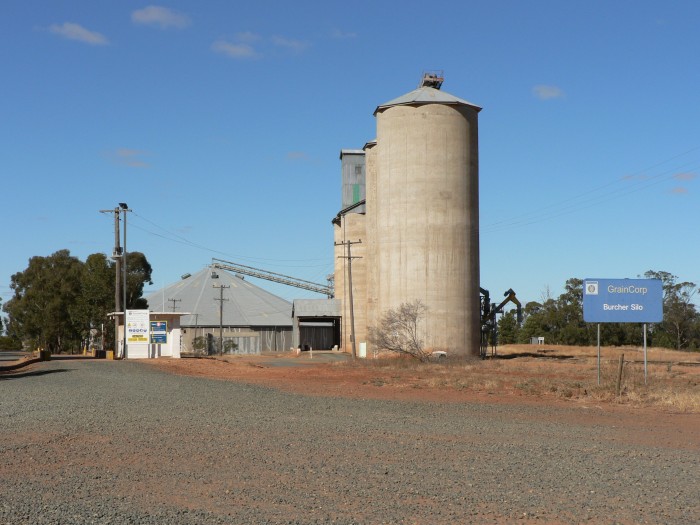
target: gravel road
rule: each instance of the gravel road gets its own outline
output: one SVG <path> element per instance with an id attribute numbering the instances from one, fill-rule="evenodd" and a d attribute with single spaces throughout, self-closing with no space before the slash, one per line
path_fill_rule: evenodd
<path id="1" fill-rule="evenodd" d="M 606 424 L 579 424 L 576 408 L 358 400 L 303 396 L 227 381 L 169 375 L 142 363 L 89 360 L 59 360 L 37 365 L 23 373 L 0 379 L 0 524 L 192 524 L 397 523 L 420 524 L 459 523 L 610 523 L 697 524 L 700 519 L 700 449 L 697 438 L 685 445 L 645 446 L 615 426 L 614 417 Z"/>

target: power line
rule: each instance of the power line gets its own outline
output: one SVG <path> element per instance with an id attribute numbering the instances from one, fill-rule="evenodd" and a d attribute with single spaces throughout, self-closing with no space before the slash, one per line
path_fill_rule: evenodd
<path id="1" fill-rule="evenodd" d="M 646 172 L 699 149 L 700 146 L 644 169 L 599 186 L 562 200 L 540 207 L 536 210 L 480 226 L 480 232 L 489 233 L 506 229 L 527 226 L 535 223 L 547 221 L 557 217 L 591 208 L 621 197 L 644 190 L 664 182 L 677 178 L 681 170 L 697 169 L 700 164 L 693 161 L 667 169 L 655 175 L 645 176 Z M 601 195 L 603 191 L 621 184 L 626 185 Z"/>
<path id="2" fill-rule="evenodd" d="M 277 259 L 254 257 L 237 254 L 233 254 L 229 252 L 225 252 L 208 247 L 192 241 L 176 233 L 169 230 L 142 216 L 134 213 L 134 215 L 173 236 L 177 238 L 176 239 L 148 230 L 142 227 L 131 225 L 145 232 L 158 237 L 190 246 L 214 253 L 225 255 L 239 259 L 243 259 L 251 261 L 272 262 L 295 262 L 318 261 L 327 260 L 327 257 L 323 257 L 306 259 Z M 298 267 L 315 267 L 326 266 L 327 262 L 326 264 L 297 266 Z M 296 267 L 292 265 L 282 265 L 289 267 Z"/>
<path id="3" fill-rule="evenodd" d="M 150 234 L 170 241 L 175 242 L 220 255 L 223 255 L 234 258 L 239 258 L 238 256 L 233 255 L 228 252 L 224 252 L 219 250 L 215 250 L 196 243 L 174 239 L 165 236 L 136 225 L 131 224 L 132 228 L 135 228 Z M 276 264 L 272 266 L 287 268 L 322 268 L 321 273 L 328 273 L 328 268 L 332 268 L 332 263 L 327 263 L 311 265 L 301 265 L 279 264 L 279 261 L 286 261 L 283 259 L 275 259 L 255 258 L 243 256 L 239 257 L 249 261 L 276 261 Z M 311 260 L 321 260 L 319 259 L 308 259 Z M 295 260 L 286 260 L 290 262 Z"/>

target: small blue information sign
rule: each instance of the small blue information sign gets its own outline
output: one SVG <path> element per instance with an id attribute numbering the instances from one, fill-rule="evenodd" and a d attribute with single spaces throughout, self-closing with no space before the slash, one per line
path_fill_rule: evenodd
<path id="1" fill-rule="evenodd" d="M 663 321 L 663 291 L 661 279 L 584 279 L 583 286 L 583 311 L 584 321 L 594 323 L 654 323 Z"/>
<path id="2" fill-rule="evenodd" d="M 150 344 L 167 344 L 167 321 L 150 321 Z"/>

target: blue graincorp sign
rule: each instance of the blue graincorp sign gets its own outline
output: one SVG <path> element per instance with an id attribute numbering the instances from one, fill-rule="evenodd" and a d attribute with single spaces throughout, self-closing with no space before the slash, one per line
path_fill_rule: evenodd
<path id="1" fill-rule="evenodd" d="M 654 323 L 663 321 L 663 290 L 661 280 L 655 279 L 585 279 L 583 283 L 583 309 L 584 321 L 594 323 Z"/>

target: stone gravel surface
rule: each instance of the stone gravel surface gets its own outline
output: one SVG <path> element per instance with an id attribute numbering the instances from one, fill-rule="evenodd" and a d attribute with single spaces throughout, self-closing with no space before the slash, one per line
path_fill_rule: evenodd
<path id="1" fill-rule="evenodd" d="M 0 525 L 33 524 L 332 524 L 544 523 L 693 524 L 700 522 L 700 450 L 696 441 L 685 446 L 645 446 L 620 437 L 613 425 L 577 424 L 575 408 L 344 399 L 294 394 L 228 381 L 170 375 L 142 363 L 89 360 L 59 360 L 39 364 L 24 372 L 0 378 Z"/>

